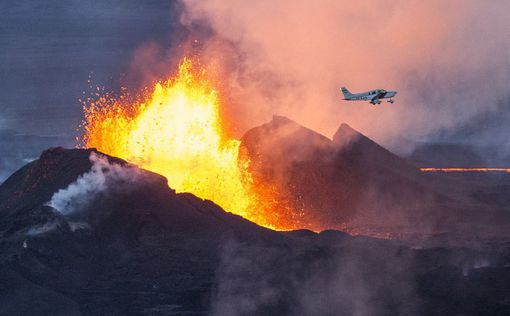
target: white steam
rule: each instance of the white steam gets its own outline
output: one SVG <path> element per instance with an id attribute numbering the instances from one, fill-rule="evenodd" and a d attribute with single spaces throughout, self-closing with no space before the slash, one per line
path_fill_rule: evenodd
<path id="1" fill-rule="evenodd" d="M 61 189 L 53 195 L 48 205 L 56 209 L 62 214 L 67 215 L 72 213 L 88 205 L 95 197 L 99 193 L 104 191 L 113 186 L 116 186 L 123 182 L 134 182 L 139 175 L 138 169 L 129 166 L 125 166 L 109 162 L 107 158 L 97 154 L 92 151 L 89 158 L 92 163 L 91 170 L 78 177 L 76 181 L 70 184 L 67 188 Z"/>
<path id="2" fill-rule="evenodd" d="M 29 229 L 26 233 L 26 235 L 31 236 L 35 236 L 47 233 L 48 232 L 52 231 L 57 228 L 59 224 L 55 221 L 50 221 L 52 222 L 48 222 L 43 225 L 33 227 Z"/>

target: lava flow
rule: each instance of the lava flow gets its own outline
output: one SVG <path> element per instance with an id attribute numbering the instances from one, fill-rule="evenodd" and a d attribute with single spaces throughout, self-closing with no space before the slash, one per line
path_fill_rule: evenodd
<path id="1" fill-rule="evenodd" d="M 226 210 L 242 216 L 264 226 L 279 229 L 287 229 L 294 228 L 295 224 L 286 220 L 273 211 L 271 190 L 253 185 L 253 180 L 248 170 L 249 160 L 238 159 L 240 141 L 229 137 L 225 131 L 220 112 L 220 99 L 217 91 L 208 77 L 204 69 L 198 69 L 190 59 L 184 58 L 174 78 L 156 84 L 150 93 L 145 96 L 138 97 L 138 101 L 129 101 L 127 96 L 115 97 L 109 94 L 97 94 L 96 98 L 84 101 L 85 118 L 82 124 L 85 132 L 80 146 L 93 147 L 107 154 L 125 159 L 151 171 L 164 175 L 168 180 L 170 186 L 178 192 L 190 192 L 201 198 L 212 200 Z"/>
<path id="2" fill-rule="evenodd" d="M 447 173 L 458 172 L 469 172 L 473 173 L 480 172 L 503 172 L 510 173 L 510 168 L 460 168 L 456 167 L 458 168 L 421 168 L 419 169 L 423 172 L 443 172 Z"/>

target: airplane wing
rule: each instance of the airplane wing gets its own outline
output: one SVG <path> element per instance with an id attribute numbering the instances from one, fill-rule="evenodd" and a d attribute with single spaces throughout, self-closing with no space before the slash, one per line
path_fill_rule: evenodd
<path id="1" fill-rule="evenodd" d="M 385 95 L 385 91 L 384 93 L 380 92 L 381 93 L 378 93 L 371 98 L 370 101 L 371 104 L 379 104 L 381 102 L 380 99 L 381 98 Z"/>

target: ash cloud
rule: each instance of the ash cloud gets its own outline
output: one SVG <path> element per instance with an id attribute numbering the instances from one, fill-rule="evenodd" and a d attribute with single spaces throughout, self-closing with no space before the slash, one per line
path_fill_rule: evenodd
<path id="1" fill-rule="evenodd" d="M 408 150 L 410 140 L 423 139 L 436 131 L 455 128 L 486 112 L 495 111 L 501 102 L 508 102 L 507 82 L 510 78 L 510 3 L 503 1 L 480 2 L 473 0 L 459 1 L 326 1 L 312 2 L 303 0 L 274 2 L 270 1 L 235 2 L 220 0 L 204 1 L 183 0 L 186 10 L 180 20 L 190 28 L 208 25 L 212 34 L 203 45 L 202 58 L 218 65 L 224 74 L 232 103 L 231 111 L 243 130 L 268 120 L 273 113 L 286 115 L 326 135 L 332 135 L 340 122 L 345 122 L 379 142 L 401 152 Z M 396 105 L 375 107 L 341 101 L 340 87 L 345 85 L 355 92 L 376 88 L 394 89 L 399 91 Z"/>
<path id="2" fill-rule="evenodd" d="M 74 182 L 67 187 L 56 192 L 48 203 L 48 205 L 56 209 L 61 213 L 65 215 L 70 215 L 80 210 L 85 208 L 96 198 L 98 194 L 112 188 L 119 188 L 126 184 L 135 182 L 140 176 L 139 170 L 133 167 L 110 163 L 106 157 L 91 152 L 89 159 L 92 163 L 91 170 L 82 175 Z"/>

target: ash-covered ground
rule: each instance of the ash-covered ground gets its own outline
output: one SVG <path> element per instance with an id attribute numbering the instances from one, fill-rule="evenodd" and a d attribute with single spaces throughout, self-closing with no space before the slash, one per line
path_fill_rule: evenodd
<path id="1" fill-rule="evenodd" d="M 243 138 L 243 146 L 254 161 L 253 172 L 257 179 L 273 183 L 308 209 L 307 220 L 323 228 L 320 233 L 304 230 L 279 232 L 264 228 L 192 195 L 173 191 L 162 176 L 138 168 L 122 160 L 88 149 L 52 148 L 10 176 L 0 188 L 0 314 L 51 315 L 508 315 L 510 311 L 510 240 L 508 236 L 509 213 L 503 204 L 486 196 L 506 194 L 493 188 L 490 176 L 480 174 L 473 185 L 455 176 L 422 174 L 412 162 L 396 156 L 346 125 L 342 125 L 332 141 L 283 117 L 275 117 L 272 121 L 248 131 Z M 483 191 L 485 197 L 473 194 L 474 190 Z M 340 227 L 359 236 L 340 231 Z M 506 184 L 510 179 L 497 179 Z M 276 149 L 282 150 L 284 160 Z"/>

